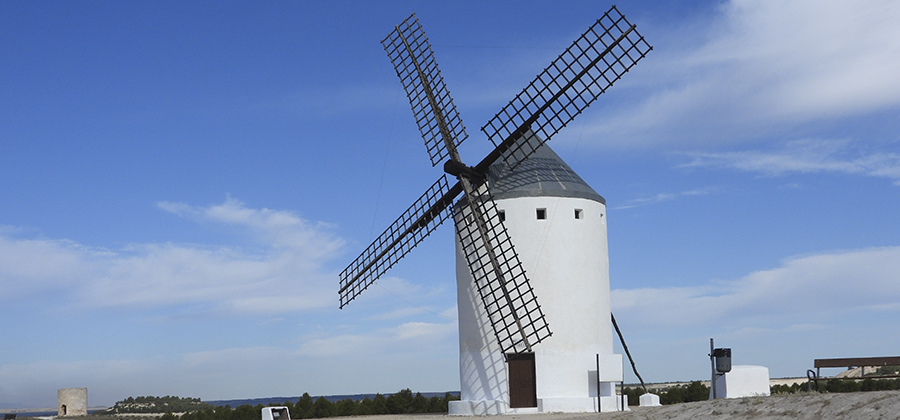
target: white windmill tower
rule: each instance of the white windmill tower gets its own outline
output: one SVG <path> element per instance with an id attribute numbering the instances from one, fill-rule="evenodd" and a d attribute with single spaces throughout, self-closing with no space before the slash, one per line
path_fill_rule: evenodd
<path id="1" fill-rule="evenodd" d="M 622 380 L 622 356 L 613 354 L 610 315 L 605 201 L 544 144 L 652 49 L 614 5 L 482 129 L 496 148 L 475 166 L 465 166 L 455 148 L 468 136 L 440 74 L 428 42 L 414 14 L 382 41 L 404 86 L 433 164 L 444 161 L 444 171 L 459 180 L 451 187 L 446 173 L 340 274 L 340 306 L 348 304 L 453 213 L 457 234 L 457 273 L 460 340 L 461 400 L 450 405 L 451 414 L 497 414 L 528 411 L 559 412 L 609 411 L 625 408 L 624 401 L 616 400 L 613 381 Z"/>

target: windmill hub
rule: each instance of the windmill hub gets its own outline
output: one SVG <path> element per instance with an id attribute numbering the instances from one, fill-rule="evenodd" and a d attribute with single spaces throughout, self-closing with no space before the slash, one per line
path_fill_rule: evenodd
<path id="1" fill-rule="evenodd" d="M 458 177 L 462 176 L 477 184 L 481 184 L 485 179 L 485 174 L 477 170 L 476 168 L 468 166 L 461 162 L 452 159 L 445 162 L 443 168 L 445 173 Z"/>
<path id="2" fill-rule="evenodd" d="M 460 353 L 461 399 L 450 404 L 450 415 L 476 415 L 542 411 L 547 413 L 627 410 L 627 398 L 616 396 L 614 383 L 622 380 L 622 357 L 612 353 L 605 201 L 544 144 L 653 49 L 614 5 L 481 129 L 496 147 L 473 168 L 462 163 L 456 148 L 468 137 L 435 61 L 428 41 L 414 14 L 382 41 L 403 85 L 433 165 L 446 160 L 443 171 L 459 180 L 451 187 L 447 175 L 443 175 L 340 274 L 339 296 L 341 309 L 374 282 L 452 214 L 456 229 L 457 271 Z"/>

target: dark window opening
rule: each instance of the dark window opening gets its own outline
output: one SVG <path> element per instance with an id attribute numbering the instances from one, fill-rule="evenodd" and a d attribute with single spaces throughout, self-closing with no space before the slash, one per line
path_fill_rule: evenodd
<path id="1" fill-rule="evenodd" d="M 506 219 L 505 214 L 505 210 L 499 210 L 498 213 L 498 218 L 500 222 L 505 222 Z"/>
<path id="2" fill-rule="evenodd" d="M 575 219 L 582 219 L 583 217 L 583 209 L 575 209 L 574 212 Z"/>
<path id="3" fill-rule="evenodd" d="M 546 213 L 546 209 L 544 208 L 538 208 L 536 211 L 536 216 L 538 220 L 542 220 L 546 219 L 547 214 Z"/>

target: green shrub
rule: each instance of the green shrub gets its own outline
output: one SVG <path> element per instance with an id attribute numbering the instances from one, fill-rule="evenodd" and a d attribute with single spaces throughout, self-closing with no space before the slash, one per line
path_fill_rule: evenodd
<path id="1" fill-rule="evenodd" d="M 687 402 L 700 401 L 709 399 L 710 388 L 699 381 L 693 381 L 686 385 L 680 385 L 671 387 L 665 390 L 652 389 L 651 392 L 659 396 L 661 404 L 666 405 Z M 642 389 L 626 387 L 623 392 L 628 398 L 629 404 L 637 404 L 641 395 L 645 393 Z"/>

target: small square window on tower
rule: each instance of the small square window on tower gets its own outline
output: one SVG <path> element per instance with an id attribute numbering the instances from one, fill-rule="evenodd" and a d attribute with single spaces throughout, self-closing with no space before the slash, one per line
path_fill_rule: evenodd
<path id="1" fill-rule="evenodd" d="M 536 211 L 536 217 L 538 220 L 542 220 L 546 219 L 547 215 L 546 209 L 544 208 L 538 208 Z"/>
<path id="2" fill-rule="evenodd" d="M 505 210 L 499 210 L 498 213 L 498 218 L 500 222 L 505 222 L 506 219 L 505 214 Z"/>
<path id="3" fill-rule="evenodd" d="M 583 209 L 575 209 L 574 212 L 575 219 L 582 219 L 583 217 Z"/>

